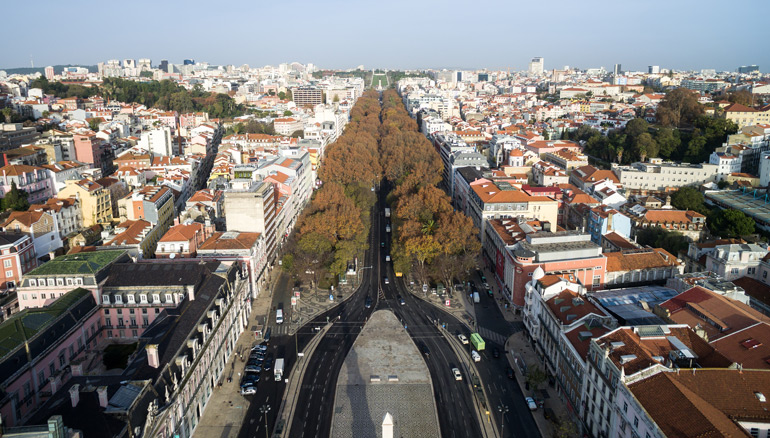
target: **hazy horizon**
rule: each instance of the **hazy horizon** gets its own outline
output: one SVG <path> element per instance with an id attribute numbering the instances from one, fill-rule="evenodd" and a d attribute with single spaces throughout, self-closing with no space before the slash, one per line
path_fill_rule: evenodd
<path id="1" fill-rule="evenodd" d="M 614 63 L 620 63 L 624 71 L 645 71 L 649 64 L 677 70 L 701 70 L 734 71 L 738 66 L 756 64 L 763 71 L 770 69 L 770 51 L 760 49 L 770 34 L 762 20 L 770 10 L 770 2 L 755 2 L 750 13 L 713 0 L 672 2 L 654 0 L 641 4 L 599 0 L 588 2 L 553 0 L 518 5 L 494 0 L 475 7 L 456 0 L 411 2 L 400 0 L 372 5 L 343 0 L 331 0 L 323 3 L 304 0 L 260 4 L 239 0 L 227 3 L 228 9 L 197 0 L 177 4 L 136 0 L 129 7 L 105 8 L 103 2 L 84 0 L 75 9 L 71 3 L 46 2 L 34 13 L 37 23 L 64 23 L 49 34 L 38 29 L 31 31 L 29 8 L 17 2 L 6 6 L 7 15 L 23 18 L 5 23 L 10 35 L 23 35 L 17 44 L 5 45 L 0 68 L 30 67 L 30 58 L 37 68 L 64 64 L 95 65 L 106 60 L 150 58 L 155 66 L 162 58 L 176 64 L 187 58 L 216 65 L 247 65 L 258 67 L 289 62 L 312 63 L 325 69 L 376 68 L 399 69 L 454 69 L 525 70 L 531 57 L 544 56 L 546 70 L 568 66 L 585 69 L 603 67 L 611 71 Z M 111 37 L 103 37 L 100 27 L 110 32 Z M 67 41 L 55 45 L 51 41 Z"/>

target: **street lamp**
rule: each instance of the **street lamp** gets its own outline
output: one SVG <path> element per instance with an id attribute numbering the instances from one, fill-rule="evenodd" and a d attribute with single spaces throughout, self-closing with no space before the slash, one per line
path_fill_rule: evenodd
<path id="1" fill-rule="evenodd" d="M 498 406 L 498 410 L 501 414 L 501 437 L 504 437 L 503 430 L 504 432 L 504 417 L 509 411 L 509 410 L 508 406 L 502 404 Z"/>
<path id="2" fill-rule="evenodd" d="M 259 409 L 260 413 L 262 413 L 265 419 L 265 430 L 266 438 L 269 438 L 268 427 L 268 420 L 267 416 L 269 411 L 271 410 L 271 406 L 266 404 L 262 405 Z"/>

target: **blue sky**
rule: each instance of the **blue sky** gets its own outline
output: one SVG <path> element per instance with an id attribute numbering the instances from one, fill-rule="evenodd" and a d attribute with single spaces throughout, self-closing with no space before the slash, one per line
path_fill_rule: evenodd
<path id="1" fill-rule="evenodd" d="M 758 64 L 762 71 L 770 71 L 770 28 L 764 22 L 770 12 L 770 0 L 751 0 L 740 4 L 710 0 L 611 0 L 470 1 L 446 0 L 271 0 L 186 1 L 138 0 L 124 2 L 39 0 L 33 8 L 24 2 L 9 2 L 3 7 L 4 23 L 5 43 L 0 49 L 0 68 L 30 66 L 30 55 L 37 67 L 58 64 L 94 64 L 108 59 L 151 58 L 155 66 L 161 58 L 177 64 L 187 57 L 216 64 L 276 65 L 282 62 L 311 62 L 322 68 L 351 68 L 361 64 L 368 68 L 497 68 L 525 69 L 532 56 L 544 56 L 546 70 L 567 65 L 583 68 L 604 66 L 610 71 L 614 63 L 621 63 L 624 70 L 646 69 L 646 65 L 659 65 L 664 68 L 735 70 L 738 65 Z"/>

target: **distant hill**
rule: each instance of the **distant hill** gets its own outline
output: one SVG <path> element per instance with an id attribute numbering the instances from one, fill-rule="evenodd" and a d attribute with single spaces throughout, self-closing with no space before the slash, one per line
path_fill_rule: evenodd
<path id="1" fill-rule="evenodd" d="M 31 74 L 37 72 L 44 74 L 45 67 L 38 67 L 34 68 L 30 67 L 21 67 L 19 68 L 0 68 L 0 70 L 4 70 L 8 75 L 19 74 Z M 82 67 L 86 68 L 92 73 L 98 71 L 98 66 L 93 65 L 89 66 L 87 65 L 53 65 L 55 74 L 62 74 L 64 67 Z"/>

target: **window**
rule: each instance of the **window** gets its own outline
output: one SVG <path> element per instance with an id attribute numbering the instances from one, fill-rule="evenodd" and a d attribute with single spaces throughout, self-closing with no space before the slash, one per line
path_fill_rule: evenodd
<path id="1" fill-rule="evenodd" d="M 172 294 L 165 294 L 165 303 L 170 304 L 173 302 Z"/>
<path id="2" fill-rule="evenodd" d="M 38 375 L 38 385 L 39 389 L 42 389 L 46 384 L 47 383 L 45 379 L 45 371 L 43 370 L 41 370 Z"/>
<path id="3" fill-rule="evenodd" d="M 106 295 L 102 295 L 102 303 L 105 304 L 110 304 L 110 296 L 105 294 Z"/>
<path id="4" fill-rule="evenodd" d="M 129 304 L 134 304 L 135 302 L 135 296 L 133 294 L 129 294 L 128 296 L 127 294 L 127 300 Z"/>
<path id="5" fill-rule="evenodd" d="M 69 354 L 70 360 L 73 360 L 75 356 L 75 351 L 73 345 L 70 345 L 69 348 Z"/>
<path id="6" fill-rule="evenodd" d="M 160 303 L 160 299 L 159 294 L 153 294 L 152 297 L 153 303 Z"/>
<path id="7" fill-rule="evenodd" d="M 731 271 L 732 274 L 737 274 L 739 273 L 739 269 L 737 268 L 732 268 Z"/>
<path id="8" fill-rule="evenodd" d="M 633 425 L 634 423 L 634 428 L 638 428 L 638 426 L 639 422 L 638 417 L 635 416 L 634 418 Z"/>
<path id="9" fill-rule="evenodd" d="M 627 413 L 628 406 L 627 402 L 624 402 L 623 405 L 623 412 L 626 413 Z"/>
<path id="10" fill-rule="evenodd" d="M 119 294 L 114 296 L 116 305 L 117 304 L 122 304 L 122 295 Z"/>
<path id="11" fill-rule="evenodd" d="M 64 284 L 64 279 L 62 278 L 57 278 L 56 281 L 56 285 L 59 286 L 63 286 Z"/>
<path id="12" fill-rule="evenodd" d="M 759 429 L 757 428 L 751 428 L 750 431 L 750 436 L 758 438 L 759 436 Z"/>
<path id="13" fill-rule="evenodd" d="M 41 299 L 46 299 L 46 295 L 45 293 L 41 293 Z M 52 295 L 53 297 L 53 294 Z"/>
<path id="14" fill-rule="evenodd" d="M 83 283 L 83 279 L 81 278 L 76 278 L 75 280 L 75 284 L 78 285 L 82 285 Z"/>
<path id="15" fill-rule="evenodd" d="M 142 304 L 146 304 L 147 302 L 147 295 L 145 294 L 140 294 L 140 301 Z"/>
<path id="16" fill-rule="evenodd" d="M 73 285 L 73 283 L 74 283 L 72 278 L 67 278 L 66 280 L 66 284 L 69 286 Z"/>
<path id="17" fill-rule="evenodd" d="M 58 356 L 59 361 L 59 365 L 60 367 L 64 367 L 66 363 L 64 350 L 62 350 L 59 354 L 59 358 Z"/>
<path id="18" fill-rule="evenodd" d="M 37 287 L 37 281 L 34 279 L 30 279 L 29 282 L 29 286 L 35 287 L 36 285 Z"/>
<path id="19" fill-rule="evenodd" d="M 12 267 L 12 261 L 10 260 L 5 260 L 4 263 L 4 267 L 7 268 L 8 268 Z"/>

